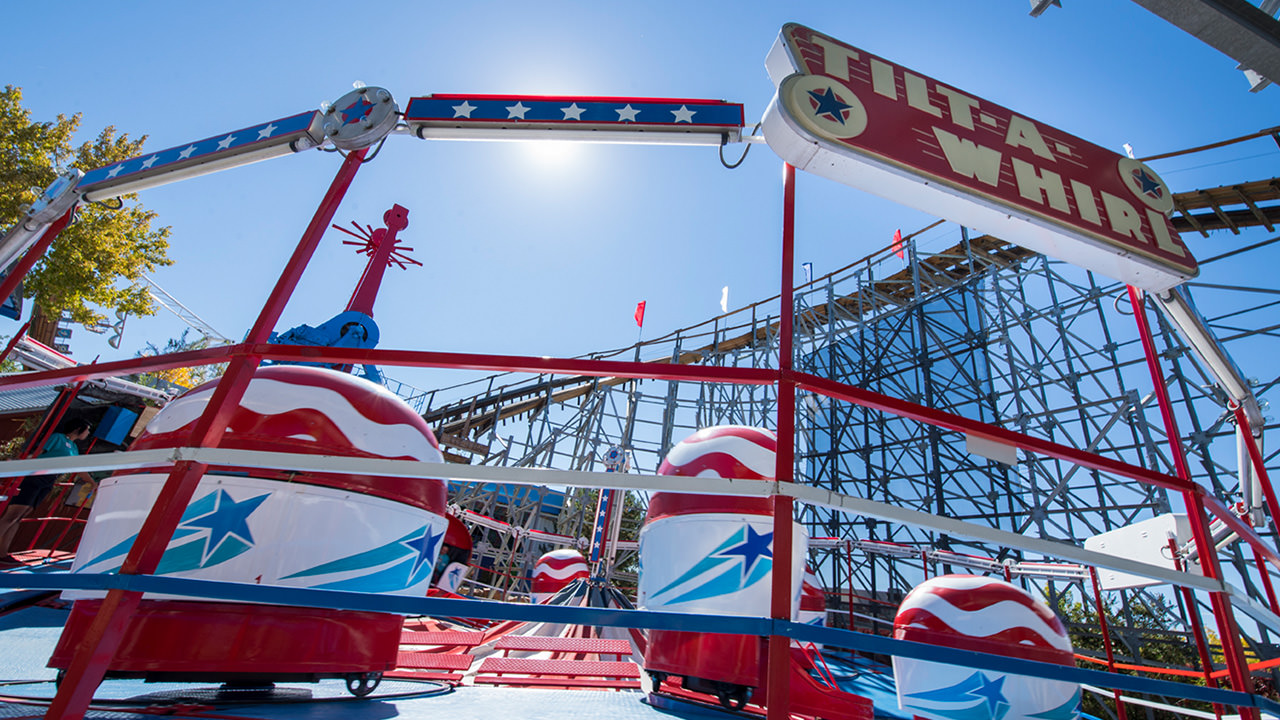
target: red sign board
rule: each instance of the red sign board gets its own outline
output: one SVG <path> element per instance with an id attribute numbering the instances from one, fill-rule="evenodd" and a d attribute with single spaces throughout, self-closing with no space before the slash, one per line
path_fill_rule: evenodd
<path id="1" fill-rule="evenodd" d="M 788 23 L 767 62 L 779 92 L 764 121 L 769 145 L 792 165 L 930 212 L 1149 290 L 1163 290 L 1197 274 L 1197 263 L 1168 220 L 1173 198 L 1166 184 L 1146 165 L 804 27 Z"/>

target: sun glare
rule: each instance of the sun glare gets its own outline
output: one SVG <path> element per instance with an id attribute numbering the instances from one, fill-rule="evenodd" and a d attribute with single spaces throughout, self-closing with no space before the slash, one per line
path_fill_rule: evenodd
<path id="1" fill-rule="evenodd" d="M 579 143 L 569 141 L 549 140 L 539 140 L 520 143 L 525 156 L 532 165 L 541 170 L 558 170 L 572 167 L 581 156 L 583 149 Z"/>

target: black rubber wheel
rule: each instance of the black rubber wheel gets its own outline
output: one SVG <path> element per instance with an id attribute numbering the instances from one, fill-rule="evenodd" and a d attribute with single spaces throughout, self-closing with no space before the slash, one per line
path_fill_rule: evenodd
<path id="1" fill-rule="evenodd" d="M 748 701 L 749 689 L 744 686 L 730 686 L 718 689 L 716 695 L 719 702 L 724 708 L 734 711 L 739 711 L 743 709 Z"/>
<path id="2" fill-rule="evenodd" d="M 357 674 L 347 676 L 345 680 L 347 689 L 353 696 L 360 698 L 367 696 L 375 690 L 381 682 L 382 674 L 377 672 Z"/>

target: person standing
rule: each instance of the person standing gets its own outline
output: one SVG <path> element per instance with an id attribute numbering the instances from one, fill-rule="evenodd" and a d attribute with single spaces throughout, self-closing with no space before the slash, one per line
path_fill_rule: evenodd
<path id="1" fill-rule="evenodd" d="M 58 478 L 56 474 L 29 476 L 23 479 L 17 491 L 0 517 L 0 560 L 8 559 L 11 544 L 21 521 L 35 509 L 51 491 Z M 71 418 L 62 422 L 57 431 L 50 436 L 43 446 L 39 458 L 70 456 L 81 454 L 77 443 L 89 437 L 92 428 L 91 422 L 83 418 Z"/>

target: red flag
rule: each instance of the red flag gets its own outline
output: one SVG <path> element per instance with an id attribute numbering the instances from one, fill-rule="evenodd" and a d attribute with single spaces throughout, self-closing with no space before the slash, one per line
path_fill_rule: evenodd
<path id="1" fill-rule="evenodd" d="M 638 328 L 643 326 L 646 302 L 641 300 L 637 305 L 634 317 Z"/>
<path id="2" fill-rule="evenodd" d="M 902 235 L 900 229 L 896 229 L 894 234 L 891 248 L 894 253 L 898 255 L 899 258 L 904 258 L 904 247 Z"/>

